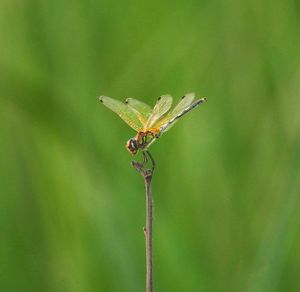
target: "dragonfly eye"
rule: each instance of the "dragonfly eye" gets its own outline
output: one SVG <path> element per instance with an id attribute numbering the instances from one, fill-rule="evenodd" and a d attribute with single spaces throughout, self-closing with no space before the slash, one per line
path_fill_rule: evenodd
<path id="1" fill-rule="evenodd" d="M 138 150 L 138 148 L 137 141 L 133 138 L 132 138 L 128 140 L 126 144 L 126 147 L 129 151 L 130 152 L 133 154 L 136 154 Z"/>

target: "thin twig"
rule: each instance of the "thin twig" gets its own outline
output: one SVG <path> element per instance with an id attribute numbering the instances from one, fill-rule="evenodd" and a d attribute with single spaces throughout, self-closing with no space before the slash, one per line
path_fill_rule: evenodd
<path id="1" fill-rule="evenodd" d="M 152 233 L 153 211 L 153 202 L 151 186 L 152 177 L 155 165 L 155 162 L 151 154 L 146 150 L 143 154 L 144 158 L 144 162 L 140 163 L 132 160 L 132 166 L 143 176 L 145 185 L 146 197 L 146 227 L 144 227 L 144 232 L 146 243 L 146 292 L 153 292 L 153 274 L 152 251 Z M 147 159 L 146 155 L 148 155 L 152 163 L 152 169 L 147 169 L 146 166 Z"/>

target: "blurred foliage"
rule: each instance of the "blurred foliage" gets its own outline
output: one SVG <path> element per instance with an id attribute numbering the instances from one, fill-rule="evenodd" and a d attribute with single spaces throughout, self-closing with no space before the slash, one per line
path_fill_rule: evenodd
<path id="1" fill-rule="evenodd" d="M 153 105 L 158 95 L 171 93 L 175 100 L 187 92 L 195 91 L 199 97 L 208 96 L 207 103 L 193 111 L 151 147 L 158 166 L 153 182 L 155 202 L 154 242 L 155 284 L 156 291 L 271 291 L 300 291 L 300 220 L 299 215 L 300 131 L 300 5 L 296 0 L 210 1 L 70 1 L 0 0 L 0 280 L 0 291 L 138 291 L 144 291 L 145 269 L 143 227 L 145 214 L 143 182 L 141 178 L 130 166 L 131 155 L 124 148 L 125 141 L 135 133 L 114 114 L 98 102 L 97 97 L 102 94 L 121 99 L 132 96 Z"/>

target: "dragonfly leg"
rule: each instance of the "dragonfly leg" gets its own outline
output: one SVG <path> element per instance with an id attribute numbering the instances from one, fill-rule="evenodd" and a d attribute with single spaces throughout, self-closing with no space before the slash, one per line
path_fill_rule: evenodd
<path id="1" fill-rule="evenodd" d="M 148 161 L 148 159 L 146 154 L 143 150 L 142 152 L 143 156 L 143 160 L 142 165 L 144 167 Z"/>
<path id="2" fill-rule="evenodd" d="M 141 151 L 143 156 L 143 160 L 142 162 L 132 161 L 133 164 L 137 166 L 137 167 L 141 169 L 142 168 L 144 168 L 148 161 L 148 158 L 145 152 L 146 151 Z"/>
<path id="3" fill-rule="evenodd" d="M 144 151 L 146 152 L 152 163 L 151 173 L 153 173 L 153 172 L 155 168 L 155 161 L 153 157 L 148 150 Z"/>
<path id="4" fill-rule="evenodd" d="M 155 167 L 155 163 L 154 159 L 148 150 L 143 150 L 145 151 L 142 151 L 143 156 L 143 160 L 142 162 L 132 161 L 132 166 L 146 178 L 151 178 Z M 151 169 L 147 169 L 146 166 L 146 165 L 150 158 L 152 165 Z"/>

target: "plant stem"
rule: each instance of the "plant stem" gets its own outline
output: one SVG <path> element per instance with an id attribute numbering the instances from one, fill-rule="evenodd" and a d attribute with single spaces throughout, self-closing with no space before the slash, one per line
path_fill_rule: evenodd
<path id="1" fill-rule="evenodd" d="M 145 151 L 144 155 L 144 162 L 140 163 L 132 160 L 132 166 L 143 176 L 145 185 L 146 199 L 146 227 L 144 227 L 144 232 L 146 244 L 146 292 L 153 292 L 153 273 L 152 250 L 152 243 L 153 209 L 153 202 L 151 186 L 152 176 L 155 164 L 154 159 L 148 151 Z M 145 166 L 146 162 L 148 161 L 146 155 L 148 155 L 152 163 L 152 169 L 146 169 Z"/>
<path id="2" fill-rule="evenodd" d="M 153 291 L 152 270 L 153 272 L 152 263 L 152 234 L 153 212 L 153 203 L 151 186 L 152 174 L 151 175 L 144 178 L 145 182 L 146 198 L 146 228 L 144 228 L 144 231 L 146 243 L 146 290 L 147 292 L 151 292 Z"/>

